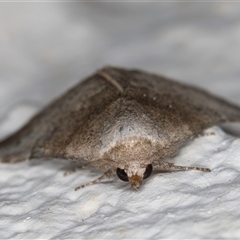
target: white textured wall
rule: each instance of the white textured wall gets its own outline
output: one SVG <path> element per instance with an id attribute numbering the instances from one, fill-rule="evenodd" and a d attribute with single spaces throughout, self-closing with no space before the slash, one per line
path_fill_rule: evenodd
<path id="1" fill-rule="evenodd" d="M 127 67 L 137 67 L 202 87 L 234 102 L 240 104 L 240 12 L 239 3 L 107 3 L 0 3 L 0 138 L 15 130 L 33 114 L 55 97 L 87 75 L 106 64 Z M 0 164 L 0 238 L 24 239 L 43 238 L 92 238 L 96 239 L 133 238 L 240 238 L 240 211 L 239 207 L 240 195 L 240 139 L 223 133 L 219 127 L 208 129 L 216 135 L 202 137 L 193 141 L 181 150 L 175 161 L 179 165 L 197 165 L 209 167 L 214 171 L 210 173 L 194 172 L 179 172 L 153 175 L 139 191 L 134 191 L 126 184 L 117 179 L 92 186 L 76 192 L 73 188 L 100 176 L 95 170 L 85 170 L 64 178 L 63 172 L 73 166 L 67 161 L 47 161 L 41 160 L 21 163 L 14 165 Z M 237 124 L 232 131 L 236 134 L 240 129 Z"/>

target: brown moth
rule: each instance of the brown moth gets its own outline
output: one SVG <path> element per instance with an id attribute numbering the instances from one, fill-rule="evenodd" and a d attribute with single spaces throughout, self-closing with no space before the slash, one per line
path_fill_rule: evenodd
<path id="1" fill-rule="evenodd" d="M 76 161 L 85 161 L 97 169 L 103 172 L 102 176 L 84 185 L 77 187 L 76 190 L 98 182 L 105 178 L 109 178 L 117 174 L 122 181 L 130 181 L 132 187 L 138 189 L 141 185 L 143 180 L 150 176 L 153 169 L 166 171 L 183 170 L 197 170 L 209 172 L 208 168 L 176 166 L 163 160 L 176 155 L 181 145 L 187 141 L 202 134 L 203 130 L 214 125 L 230 121 L 240 121 L 240 107 L 236 106 L 197 88 L 176 82 L 163 77 L 137 70 L 130 70 L 112 67 L 105 67 L 74 87 L 39 113 L 26 125 L 16 133 L 0 143 L 0 162 L 14 163 L 33 158 L 58 158 Z"/>

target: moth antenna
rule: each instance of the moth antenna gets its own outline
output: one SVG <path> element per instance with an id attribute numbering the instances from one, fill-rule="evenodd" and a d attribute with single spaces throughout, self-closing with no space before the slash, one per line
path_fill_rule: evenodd
<path id="1" fill-rule="evenodd" d="M 104 78 L 106 80 L 114 86 L 122 93 L 124 91 L 122 86 L 113 78 L 103 70 L 99 70 L 98 72 L 97 70 L 97 74 Z"/>
<path id="2" fill-rule="evenodd" d="M 103 179 L 110 178 L 113 174 L 112 170 L 108 170 L 108 171 L 103 174 L 103 175 L 98 178 L 94 180 L 89 182 L 89 183 L 82 185 L 79 186 L 75 188 L 75 192 L 76 191 L 80 189 L 84 188 L 88 186 L 90 186 L 99 182 L 103 180 Z"/>
<path id="3" fill-rule="evenodd" d="M 205 172 L 210 172 L 212 171 L 208 168 L 196 167 L 194 167 L 180 166 L 174 165 L 174 170 L 180 170 L 184 171 L 195 170 Z"/>
<path id="4" fill-rule="evenodd" d="M 172 171 L 180 170 L 185 171 L 196 170 L 204 172 L 210 172 L 212 171 L 208 168 L 197 167 L 193 167 L 181 166 L 175 165 L 172 163 L 170 163 L 162 161 L 160 162 L 154 163 L 154 166 L 153 166 L 155 170 Z"/>

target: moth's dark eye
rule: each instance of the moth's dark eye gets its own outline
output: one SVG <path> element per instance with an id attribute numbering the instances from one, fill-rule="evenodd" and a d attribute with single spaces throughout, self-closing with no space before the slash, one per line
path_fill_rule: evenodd
<path id="1" fill-rule="evenodd" d="M 151 164 L 149 164 L 146 168 L 146 169 L 144 173 L 143 179 L 145 179 L 149 177 L 151 175 L 153 168 Z"/>
<path id="2" fill-rule="evenodd" d="M 126 173 L 123 169 L 117 168 L 116 172 L 120 180 L 121 179 L 123 181 L 129 181 L 129 179 Z"/>

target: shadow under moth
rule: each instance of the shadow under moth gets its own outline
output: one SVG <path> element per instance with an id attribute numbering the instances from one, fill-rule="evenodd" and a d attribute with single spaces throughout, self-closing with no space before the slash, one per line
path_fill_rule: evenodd
<path id="1" fill-rule="evenodd" d="M 9 163 L 15 163 L 34 158 L 57 158 L 85 162 L 104 173 L 100 177 L 84 185 L 79 186 L 75 190 L 94 184 L 105 178 L 110 178 L 116 174 L 122 181 L 129 181 L 134 189 L 138 189 L 144 180 L 150 176 L 153 170 L 171 171 L 180 170 L 197 170 L 209 172 L 209 168 L 178 166 L 163 160 L 175 156 L 183 143 L 202 134 L 203 130 L 215 125 L 232 121 L 240 121 L 240 108 L 226 101 L 198 88 L 173 81 L 164 77 L 137 70 L 131 70 L 113 67 L 105 67 L 81 82 L 49 105 L 34 117 L 20 130 L 0 143 L 0 162 Z"/>

